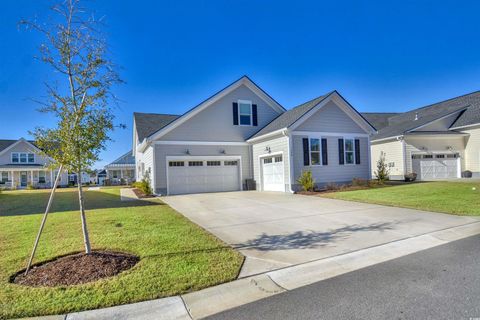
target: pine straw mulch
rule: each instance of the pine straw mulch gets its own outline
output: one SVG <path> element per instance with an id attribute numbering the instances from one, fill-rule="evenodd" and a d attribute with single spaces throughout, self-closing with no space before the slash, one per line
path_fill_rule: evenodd
<path id="1" fill-rule="evenodd" d="M 12 282 L 21 285 L 36 287 L 45 287 L 68 286 L 86 283 L 113 276 L 118 274 L 133 267 L 140 259 L 136 256 L 124 253 L 103 251 L 94 251 L 90 254 L 81 253 L 60 257 L 51 261 L 32 267 L 26 277 L 23 270 L 12 277 Z"/>
<path id="2" fill-rule="evenodd" d="M 133 192 L 135 193 L 138 198 L 153 198 L 156 196 L 152 195 L 146 195 L 143 191 L 139 190 L 141 189 L 133 188 Z"/>

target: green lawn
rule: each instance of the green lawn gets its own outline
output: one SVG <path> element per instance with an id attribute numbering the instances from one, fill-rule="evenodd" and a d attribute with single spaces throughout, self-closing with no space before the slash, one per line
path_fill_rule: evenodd
<path id="1" fill-rule="evenodd" d="M 337 199 L 356 201 L 393 206 L 402 207 L 460 215 L 480 216 L 480 182 L 457 182 L 449 181 L 447 182 L 431 182 L 408 184 L 389 186 L 382 188 L 377 188 L 361 190 L 330 193 L 326 193 L 321 196 Z"/>
<path id="2" fill-rule="evenodd" d="M 104 307 L 169 296 L 196 290 L 235 279 L 238 274 L 243 259 L 241 255 L 213 236 L 191 222 L 157 199 L 146 201 L 120 202 L 119 188 L 108 188 L 101 191 L 86 191 L 87 218 L 93 249 L 107 249 L 128 252 L 139 256 L 141 260 L 135 267 L 116 276 L 93 283 L 68 287 L 46 288 L 30 288 L 10 283 L 9 278 L 18 271 L 24 268 L 40 223 L 49 192 L 44 190 L 20 191 L 5 191 L 0 194 L 0 318 L 23 317 L 63 313 Z M 49 215 L 36 257 L 36 262 L 48 260 L 56 256 L 83 250 L 83 243 L 77 197 L 74 189 L 59 189 L 53 207 L 54 214 Z"/>

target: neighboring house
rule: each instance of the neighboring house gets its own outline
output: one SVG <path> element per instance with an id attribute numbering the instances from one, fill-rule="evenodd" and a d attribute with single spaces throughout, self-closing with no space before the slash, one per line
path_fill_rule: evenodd
<path id="1" fill-rule="evenodd" d="M 419 180 L 429 180 L 461 177 L 462 171 L 468 170 L 472 172 L 474 177 L 480 177 L 480 92 L 475 92 L 400 114 L 364 113 L 363 116 L 373 124 L 379 131 L 372 139 L 372 167 L 374 171 L 377 162 L 383 152 L 390 170 L 390 179 L 404 179 L 405 174 L 415 172 Z"/>
<path id="2" fill-rule="evenodd" d="M 312 100 L 288 111 L 248 78 L 244 76 L 182 115 L 134 113 L 133 134 L 133 153 L 135 157 L 138 180 L 149 174 L 154 192 L 162 195 L 207 192 L 245 190 L 250 185 L 249 181 L 255 180 L 257 190 L 291 192 L 300 188 L 296 181 L 303 171 L 311 170 L 319 187 L 331 182 L 340 183 L 350 182 L 354 177 L 368 179 L 370 175 L 370 137 L 376 130 L 348 102 L 335 91 Z"/>
<path id="3" fill-rule="evenodd" d="M 114 185 L 125 184 L 129 184 L 135 180 L 135 158 L 132 154 L 132 151 L 129 151 L 111 163 L 105 166 L 106 173 L 106 177 L 109 181 L 109 183 Z"/>
<path id="4" fill-rule="evenodd" d="M 78 174 L 74 172 L 70 172 L 68 175 L 69 184 L 71 184 L 76 185 L 78 182 Z M 82 172 L 81 177 L 81 183 L 83 184 L 90 183 L 90 174 L 86 172 Z"/>
<path id="5" fill-rule="evenodd" d="M 24 188 L 29 185 L 40 188 L 51 188 L 55 177 L 58 171 L 47 168 L 52 161 L 51 159 L 42 155 L 40 150 L 35 146 L 33 141 L 28 141 L 22 138 L 18 140 L 0 140 L 0 188 Z M 68 185 L 68 174 L 63 172 L 59 183 L 60 187 Z"/>
<path id="6" fill-rule="evenodd" d="M 107 173 L 105 169 L 103 170 L 97 171 L 96 176 L 96 184 L 101 185 L 105 185 L 105 181 L 107 176 Z"/>

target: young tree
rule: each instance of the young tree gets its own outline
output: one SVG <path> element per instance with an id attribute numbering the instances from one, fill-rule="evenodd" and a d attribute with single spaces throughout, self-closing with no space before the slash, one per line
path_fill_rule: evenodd
<path id="1" fill-rule="evenodd" d="M 379 159 L 377 162 L 377 170 L 374 172 L 376 177 L 378 181 L 382 183 L 387 180 L 388 180 L 389 174 L 389 170 L 386 161 L 384 152 L 381 152 L 381 154 Z"/>
<path id="2" fill-rule="evenodd" d="M 49 128 L 37 127 L 32 133 L 40 149 L 65 169 L 77 173 L 80 177 L 82 172 L 93 165 L 99 158 L 100 151 L 105 149 L 109 132 L 114 129 L 114 113 L 111 104 L 117 100 L 111 91 L 114 85 L 122 82 L 108 56 L 106 41 L 101 32 L 102 22 L 98 21 L 81 5 L 80 0 L 66 0 L 52 7 L 54 14 L 53 20 L 42 24 L 30 21 L 21 21 L 22 25 L 40 32 L 46 38 L 40 49 L 40 60 L 50 66 L 53 73 L 46 85 L 47 101 L 38 101 L 41 105 L 40 112 L 49 113 L 57 120 L 55 126 Z M 91 253 L 91 249 L 85 214 L 84 195 L 81 183 L 78 183 L 78 199 L 86 254 Z"/>

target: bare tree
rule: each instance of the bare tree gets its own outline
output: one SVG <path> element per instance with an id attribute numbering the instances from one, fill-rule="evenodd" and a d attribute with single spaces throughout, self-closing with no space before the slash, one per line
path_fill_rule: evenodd
<path id="1" fill-rule="evenodd" d="M 99 153 L 106 148 L 106 142 L 110 140 L 109 132 L 114 129 L 114 112 L 112 104 L 117 100 L 112 91 L 114 85 L 122 82 L 108 54 L 106 40 L 100 31 L 104 24 L 81 5 L 81 0 L 67 0 L 52 6 L 53 20 L 41 24 L 34 21 L 20 21 L 21 25 L 39 32 L 46 38 L 40 47 L 40 59 L 52 69 L 54 76 L 45 83 L 47 95 L 47 100 L 38 101 L 41 105 L 40 112 L 52 114 L 56 120 L 55 127 L 38 127 L 32 132 L 39 147 L 46 155 L 54 159 L 57 164 L 70 171 L 75 171 L 80 177 L 82 172 L 93 165 L 99 158 Z M 86 254 L 91 253 L 91 248 L 85 213 L 85 201 L 81 182 L 78 182 L 78 199 Z"/>

